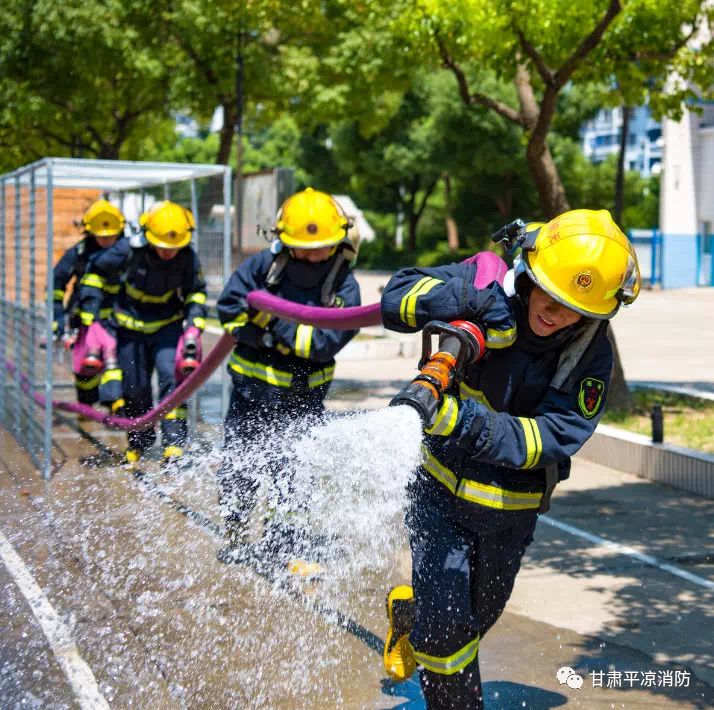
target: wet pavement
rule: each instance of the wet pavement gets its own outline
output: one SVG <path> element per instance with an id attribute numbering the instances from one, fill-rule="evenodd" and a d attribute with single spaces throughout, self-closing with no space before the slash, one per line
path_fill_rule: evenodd
<path id="1" fill-rule="evenodd" d="M 216 562 L 215 553 L 223 544 L 216 498 L 214 445 L 220 440 L 220 383 L 215 377 L 202 392 L 203 423 L 195 445 L 193 469 L 163 474 L 156 460 L 142 466 L 143 475 L 117 467 L 115 456 L 124 446 L 124 436 L 69 416 L 58 416 L 54 430 L 56 475 L 44 483 L 11 438 L 0 430 L 0 530 L 59 616 L 108 705 L 119 708 L 424 708 L 417 678 L 395 686 L 384 677 L 380 650 L 386 630 L 383 605 L 389 586 L 409 580 L 409 557 L 404 530 L 399 524 L 384 567 L 366 572 L 338 591 L 318 581 L 290 580 L 279 585 L 271 567 L 253 559 L 229 567 Z M 540 523 L 505 614 L 481 643 L 480 660 L 488 710 L 524 708 L 714 708 L 714 590 L 714 502 L 575 459 L 571 480 L 558 487 L 551 512 Z M 0 559 L 0 708 L 97 707 L 81 701 L 58 659 L 70 656 L 66 646 L 52 646 L 9 565 Z M 412 358 L 355 359 L 341 359 L 329 406 L 335 410 L 382 408 L 415 370 Z M 555 674 L 565 665 L 584 679 L 580 689 L 559 682 Z M 636 345 L 624 335 L 621 342 L 627 372 Z M 666 370 L 643 366 L 634 376 L 663 379 Z M 616 551 L 595 544 L 597 537 L 621 545 Z M 689 380 L 703 382 L 705 374 L 689 368 Z M 651 556 L 656 564 L 642 562 L 633 552 Z M 81 464 L 89 456 L 97 459 L 94 467 Z M 644 294 L 659 308 L 658 294 Z M 683 370 L 666 365 L 668 375 Z"/>
<path id="2" fill-rule="evenodd" d="M 2 442 L 0 527 L 67 626 L 110 707 L 347 708 L 421 708 L 423 701 L 415 679 L 396 686 L 385 680 L 381 665 L 381 640 L 384 636 L 383 599 L 390 585 L 408 579 L 409 565 L 405 537 L 394 542 L 393 572 L 366 575 L 341 597 L 340 609 L 322 601 L 335 596 L 315 582 L 276 587 L 268 570 L 254 564 L 223 566 L 214 559 L 221 542 L 209 454 L 198 453 L 208 465 L 173 480 L 150 462 L 143 478 L 112 464 L 91 468 L 77 464 L 79 458 L 121 446 L 123 435 L 105 432 L 81 439 L 70 417 L 55 428 L 68 461 L 48 484 L 41 482 L 4 434 Z M 489 708 L 613 707 L 702 708 L 714 705 L 711 610 L 712 592 L 622 556 L 605 554 L 602 550 L 541 523 L 507 612 L 482 643 L 481 662 Z M 691 558 L 690 570 L 712 580 L 712 566 L 705 556 L 711 540 L 714 503 L 577 461 L 572 481 L 560 491 L 550 516 L 610 539 L 637 545 L 664 560 Z M 0 687 L 2 707 L 73 707 L 75 697 L 27 603 L 8 572 L 0 564 L 0 625 L 2 629 Z M 559 684 L 555 673 L 566 665 L 585 678 L 581 690 Z M 660 686 L 676 673 L 680 687 Z M 653 687 L 640 687 L 650 673 Z M 213 439 L 218 430 L 203 433 Z"/>

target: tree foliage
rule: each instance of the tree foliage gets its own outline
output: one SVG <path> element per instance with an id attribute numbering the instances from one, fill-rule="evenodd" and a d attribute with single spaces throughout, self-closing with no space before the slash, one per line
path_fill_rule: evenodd
<path id="1" fill-rule="evenodd" d="M 50 154 L 103 158 L 138 157 L 127 153 L 125 146 L 132 135 L 146 136 L 163 127 L 168 116 L 166 67 L 158 50 L 161 40 L 141 32 L 128 6 L 118 0 L 64 0 L 60 3 L 49 0 L 2 0 L 0 6 L 0 143 L 28 160 Z"/>

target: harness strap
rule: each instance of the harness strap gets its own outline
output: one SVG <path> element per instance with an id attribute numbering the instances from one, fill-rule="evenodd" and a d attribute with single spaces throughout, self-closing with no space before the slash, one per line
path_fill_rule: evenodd
<path id="1" fill-rule="evenodd" d="M 266 284 L 270 289 L 275 288 L 280 285 L 290 258 L 289 252 L 286 250 L 282 250 L 274 257 L 266 277 Z"/>
<path id="2" fill-rule="evenodd" d="M 546 487 L 545 491 L 541 500 L 540 505 L 538 510 L 539 514 L 546 513 L 550 508 L 550 501 L 553 492 L 558 483 L 558 468 L 557 463 L 552 463 L 545 467 Z"/>
<path id="3" fill-rule="evenodd" d="M 333 307 L 335 303 L 338 277 L 344 265 L 350 262 L 355 258 L 356 254 L 351 246 L 343 242 L 338 249 L 334 262 L 323 284 L 321 291 L 321 302 L 323 307 Z"/>
<path id="4" fill-rule="evenodd" d="M 593 357 L 593 350 L 592 345 L 601 330 L 606 330 L 608 326 L 607 321 L 597 321 L 593 320 L 584 327 L 582 331 L 561 353 L 556 371 L 551 381 L 550 386 L 563 392 L 567 393 L 571 391 L 574 383 L 573 373 L 577 366 L 587 366 Z"/>
<path id="5" fill-rule="evenodd" d="M 332 307 L 335 303 L 337 290 L 341 282 L 340 276 L 345 269 L 345 265 L 350 263 L 356 256 L 354 249 L 348 243 L 344 242 L 339 245 L 332 265 L 323 283 L 321 290 L 321 306 L 326 307 Z M 280 285 L 291 257 L 287 249 L 282 249 L 273 259 L 266 277 L 266 286 L 273 291 Z"/>

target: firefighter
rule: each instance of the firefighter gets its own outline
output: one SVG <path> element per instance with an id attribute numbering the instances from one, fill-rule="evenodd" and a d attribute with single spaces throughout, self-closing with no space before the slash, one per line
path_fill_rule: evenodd
<path id="1" fill-rule="evenodd" d="M 289 197 L 280 208 L 273 233 L 277 237 L 271 247 L 247 259 L 232 275 L 218 301 L 217 309 L 224 330 L 235 338 L 236 344 L 228 365 L 233 385 L 229 409 L 225 422 L 225 459 L 218 475 L 221 511 L 225 521 L 229 545 L 218 553 L 219 561 L 235 562 L 247 537 L 248 520 L 256 502 L 256 479 L 250 463 L 241 457 L 241 449 L 262 437 L 279 438 L 281 430 L 289 423 L 320 414 L 335 371 L 334 357 L 350 340 L 357 331 L 339 331 L 292 323 L 251 309 L 245 298 L 251 290 L 266 289 L 288 300 L 306 305 L 341 308 L 360 305 L 359 288 L 349 266 L 355 255 L 347 236 L 350 223 L 332 196 L 308 188 Z M 267 528 L 265 537 L 273 551 L 279 551 L 287 565 L 301 547 L 301 532 L 284 520 L 273 518 Z M 289 476 L 283 461 L 274 460 L 268 464 L 274 477 Z"/>
<path id="2" fill-rule="evenodd" d="M 157 203 L 140 217 L 141 234 L 120 242 L 93 258 L 82 280 L 80 293 L 81 321 L 85 327 L 96 324 L 103 292 L 109 287 L 118 289 L 114 305 L 113 320 L 116 330 L 118 360 L 122 375 L 123 402 L 120 411 L 123 416 L 138 417 L 153 408 L 151 380 L 154 369 L 158 373 L 159 398 L 163 399 L 175 389 L 177 378 L 177 364 L 181 359 L 184 342 L 200 343 L 200 335 L 205 326 L 206 308 L 206 287 L 198 256 L 190 244 L 195 225 L 192 213 L 181 205 L 167 201 Z M 183 454 L 187 435 L 187 406 L 183 403 L 163 415 L 161 426 L 163 457 L 166 462 L 177 462 Z M 124 462 L 131 465 L 139 461 L 142 455 L 155 441 L 155 430 L 151 428 L 129 433 Z"/>
<path id="3" fill-rule="evenodd" d="M 80 281 L 91 258 L 97 253 L 112 246 L 124 235 L 125 219 L 121 211 L 108 201 L 101 199 L 91 204 L 82 216 L 81 224 L 83 237 L 80 241 L 65 252 L 54 268 L 54 284 L 53 297 L 54 307 L 52 328 L 55 337 L 62 340 L 66 348 L 73 348 L 73 368 L 78 403 L 93 404 L 98 401 L 109 406 L 121 397 L 116 378 L 116 366 L 110 354 L 103 361 L 95 358 L 96 353 L 89 352 L 86 343 L 86 330 L 80 329 L 79 304 Z M 102 297 L 97 316 L 106 326 L 111 316 L 113 300 L 118 290 L 116 285 L 108 285 L 102 292 Z M 66 294 L 72 281 L 71 293 L 65 306 Z M 70 332 L 65 331 L 66 321 Z"/>
<path id="4" fill-rule="evenodd" d="M 635 251 L 607 211 L 573 210 L 545 224 L 535 223 L 505 232 L 505 240 L 523 247 L 504 283 L 505 291 L 496 283 L 478 290 L 473 287 L 475 266 L 465 263 L 430 269 L 411 268 L 398 271 L 387 285 L 382 301 L 383 320 L 388 328 L 401 332 L 416 332 L 431 320 L 467 319 L 486 329 L 487 356 L 466 368 L 462 381 L 451 386 L 437 404 L 425 430 L 423 461 L 410 487 L 407 520 L 412 554 L 412 584 L 392 588 L 387 599 L 389 626 L 384 652 L 385 671 L 394 679 L 407 679 L 418 665 L 422 687 L 429 708 L 483 708 L 478 658 L 480 640 L 503 612 L 527 546 L 532 542 L 538 514 L 547 510 L 554 486 L 570 474 L 570 459 L 591 436 L 603 411 L 614 358 L 607 335 L 609 319 L 638 296 L 640 278 Z M 504 307 L 511 313 L 511 329 L 504 318 Z"/>

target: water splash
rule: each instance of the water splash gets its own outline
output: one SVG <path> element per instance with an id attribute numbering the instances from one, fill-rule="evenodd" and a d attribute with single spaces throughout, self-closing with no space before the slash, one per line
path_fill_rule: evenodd
<path id="1" fill-rule="evenodd" d="M 418 416 L 408 407 L 332 416 L 321 422 L 294 422 L 277 438 L 267 431 L 238 453 L 243 467 L 251 468 L 274 519 L 284 518 L 306 533 L 324 569 L 320 581 L 309 583 L 266 572 L 277 563 L 264 547 L 257 565 L 219 565 L 215 560 L 220 520 L 216 503 L 216 473 L 224 454 L 217 444 L 201 451 L 191 469 L 168 477 L 150 462 L 140 484 L 123 469 L 66 470 L 49 485 L 41 503 L 56 534 L 44 565 L 48 592 L 66 614 L 66 622 L 85 646 L 92 649 L 102 689 L 108 701 L 129 705 L 132 697 L 159 706 L 169 698 L 176 707 L 216 706 L 289 708 L 350 705 L 360 685 L 377 685 L 381 667 L 373 639 L 358 634 L 372 630 L 383 633 L 383 594 L 394 580 L 395 561 L 407 542 L 403 522 L 407 484 L 419 461 L 421 428 Z M 183 523 L 165 503 L 169 495 L 207 524 Z M 254 532 L 260 553 L 261 529 L 259 523 Z M 282 464 L 281 475 L 275 480 L 275 462 Z M 77 584 L 77 564 L 82 568 L 82 584 Z M 220 429 L 214 429 L 212 441 L 220 440 Z M 357 628 L 344 633 L 352 618 Z M 262 502 L 256 518 L 267 511 Z"/>

